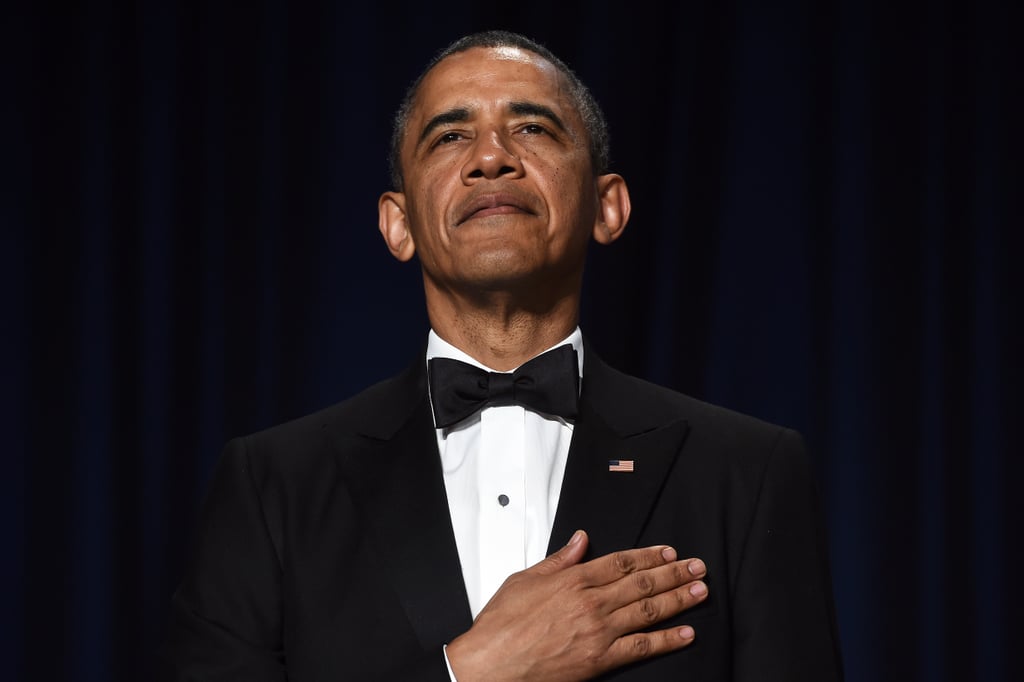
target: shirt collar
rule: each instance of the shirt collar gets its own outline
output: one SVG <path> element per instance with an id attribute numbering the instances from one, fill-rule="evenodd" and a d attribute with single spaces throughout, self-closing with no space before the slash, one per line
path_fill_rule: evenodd
<path id="1" fill-rule="evenodd" d="M 484 370 L 492 372 L 497 372 L 441 338 L 432 328 L 429 333 L 426 354 L 426 362 L 435 357 L 449 358 L 462 361 Z M 569 336 L 545 350 L 545 352 L 568 343 L 572 345 L 577 354 L 579 374 L 582 380 L 583 374 L 583 341 L 581 329 L 577 326 Z"/>

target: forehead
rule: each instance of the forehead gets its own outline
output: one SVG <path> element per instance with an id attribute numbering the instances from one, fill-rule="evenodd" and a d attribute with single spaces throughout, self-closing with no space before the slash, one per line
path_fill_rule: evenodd
<path id="1" fill-rule="evenodd" d="M 476 47 L 448 56 L 433 67 L 424 78 L 416 94 L 412 113 L 414 119 L 422 120 L 450 108 L 459 107 L 474 109 L 504 105 L 513 101 L 535 101 L 557 109 L 562 114 L 575 118 L 566 77 L 553 65 L 542 57 L 529 51 L 513 47 L 480 48 Z"/>

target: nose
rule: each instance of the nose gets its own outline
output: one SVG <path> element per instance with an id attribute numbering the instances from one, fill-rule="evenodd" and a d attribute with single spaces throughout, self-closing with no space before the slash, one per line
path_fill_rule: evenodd
<path id="1" fill-rule="evenodd" d="M 516 178 L 522 176 L 523 168 L 520 158 L 511 151 L 506 141 L 499 132 L 495 131 L 488 134 L 480 135 L 471 149 L 461 174 L 464 183 L 470 184 L 481 179 L 496 179 L 500 177 Z"/>

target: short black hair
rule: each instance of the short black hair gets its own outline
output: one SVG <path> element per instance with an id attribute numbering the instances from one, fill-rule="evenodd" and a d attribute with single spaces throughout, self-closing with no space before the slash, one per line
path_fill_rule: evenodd
<path id="1" fill-rule="evenodd" d="M 393 121 L 389 160 L 392 184 L 396 190 L 402 191 L 403 185 L 400 151 L 406 131 L 410 113 L 423 80 L 436 65 L 449 56 L 474 48 L 516 48 L 532 52 L 551 63 L 568 80 L 570 97 L 579 114 L 587 133 L 592 166 L 596 175 L 607 172 L 609 160 L 609 137 L 605 117 L 600 107 L 589 90 L 567 65 L 544 46 L 522 35 L 507 31 L 493 30 L 468 35 L 453 42 L 434 57 L 408 88 Z"/>

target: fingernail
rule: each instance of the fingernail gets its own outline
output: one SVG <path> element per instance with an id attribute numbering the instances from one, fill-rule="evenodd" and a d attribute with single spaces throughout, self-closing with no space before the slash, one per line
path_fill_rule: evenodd
<path id="1" fill-rule="evenodd" d="M 695 576 L 699 576 L 703 575 L 706 571 L 706 566 L 700 559 L 696 559 L 688 563 L 688 569 L 691 574 Z"/>
<path id="2" fill-rule="evenodd" d="M 693 638 L 695 633 L 692 627 L 688 626 L 684 626 L 679 629 L 678 633 L 681 638 L 688 640 Z"/>
<path id="3" fill-rule="evenodd" d="M 689 591 L 692 596 L 696 597 L 700 597 L 707 594 L 707 589 L 706 585 L 702 582 L 695 582 L 690 586 Z"/>
<path id="4" fill-rule="evenodd" d="M 661 552 L 663 557 L 667 562 L 671 562 L 676 560 L 677 554 L 673 547 L 666 547 Z"/>
<path id="5" fill-rule="evenodd" d="M 583 536 L 582 530 L 578 530 L 574 532 L 574 533 L 567 544 L 567 546 L 577 545 L 582 539 L 582 534 Z"/>

